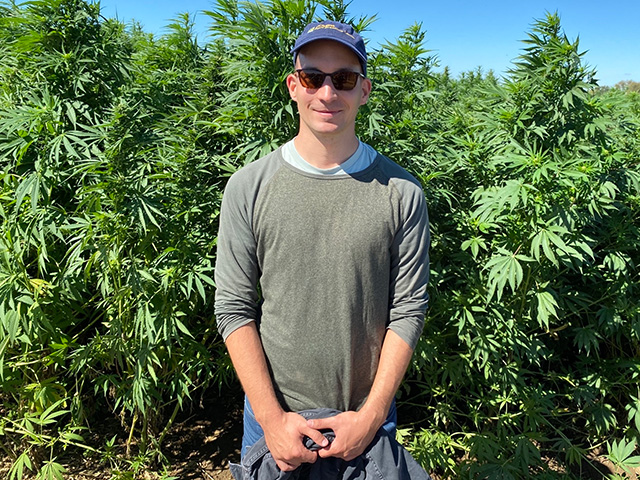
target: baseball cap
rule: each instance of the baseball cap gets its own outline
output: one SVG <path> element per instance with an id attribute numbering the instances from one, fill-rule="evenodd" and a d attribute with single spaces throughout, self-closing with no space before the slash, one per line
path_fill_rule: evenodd
<path id="1" fill-rule="evenodd" d="M 307 25 L 300 36 L 297 39 L 291 52 L 295 61 L 299 51 L 302 47 L 314 41 L 321 40 L 331 40 L 336 41 L 350 48 L 357 56 L 362 66 L 364 75 L 366 75 L 367 59 L 367 55 L 364 41 L 357 31 L 350 25 L 334 21 L 325 21 L 321 22 L 313 22 Z"/>

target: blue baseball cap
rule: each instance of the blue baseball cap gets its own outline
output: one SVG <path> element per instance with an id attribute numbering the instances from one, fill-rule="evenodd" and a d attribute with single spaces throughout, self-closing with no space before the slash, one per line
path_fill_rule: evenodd
<path id="1" fill-rule="evenodd" d="M 364 41 L 357 31 L 350 25 L 334 21 L 324 21 L 322 22 L 314 22 L 307 25 L 300 36 L 297 39 L 291 52 L 293 55 L 294 63 L 301 48 L 310 43 L 319 40 L 331 40 L 336 41 L 348 47 L 355 53 L 359 60 L 366 77 L 367 55 Z"/>

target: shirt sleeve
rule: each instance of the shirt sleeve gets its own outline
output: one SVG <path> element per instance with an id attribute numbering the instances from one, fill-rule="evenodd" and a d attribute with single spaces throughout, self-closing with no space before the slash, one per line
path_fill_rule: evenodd
<path id="1" fill-rule="evenodd" d="M 243 182 L 243 172 L 239 171 L 230 178 L 225 189 L 220 211 L 215 274 L 216 291 L 214 308 L 218 330 L 225 340 L 234 330 L 253 321 L 257 320 L 259 311 L 258 304 L 259 297 L 257 287 L 259 276 L 259 269 L 256 252 L 256 242 L 252 227 L 253 201 L 251 191 L 251 182 Z"/>
<path id="2" fill-rule="evenodd" d="M 411 348 L 415 348 L 424 326 L 424 317 L 428 302 L 427 286 L 429 277 L 429 248 L 430 242 L 429 223 L 426 202 L 422 188 L 412 182 L 405 181 L 403 187 L 409 187 L 401 189 L 401 216 L 400 227 L 394 239 L 391 250 L 390 313 L 390 318 L 389 328 L 401 337 Z"/>

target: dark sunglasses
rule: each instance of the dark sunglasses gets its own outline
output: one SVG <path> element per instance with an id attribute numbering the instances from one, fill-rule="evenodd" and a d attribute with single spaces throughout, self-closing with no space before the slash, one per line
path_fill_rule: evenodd
<path id="1" fill-rule="evenodd" d="M 353 71 L 343 70 L 332 73 L 325 73 L 317 70 L 309 69 L 297 69 L 296 73 L 303 87 L 307 88 L 316 89 L 320 88 L 324 83 L 326 77 L 329 76 L 336 90 L 351 90 L 357 85 L 358 77 L 366 78 L 362 73 Z"/>

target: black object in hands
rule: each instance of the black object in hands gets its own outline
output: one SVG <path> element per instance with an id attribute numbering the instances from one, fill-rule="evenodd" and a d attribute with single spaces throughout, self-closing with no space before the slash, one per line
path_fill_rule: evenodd
<path id="1" fill-rule="evenodd" d="M 303 441 L 304 446 L 308 449 L 312 451 L 316 451 L 323 448 L 310 438 L 308 436 L 304 436 Z M 335 434 L 333 430 L 329 429 L 324 429 L 320 431 L 329 442 L 329 444 L 332 443 L 335 438 Z"/>

